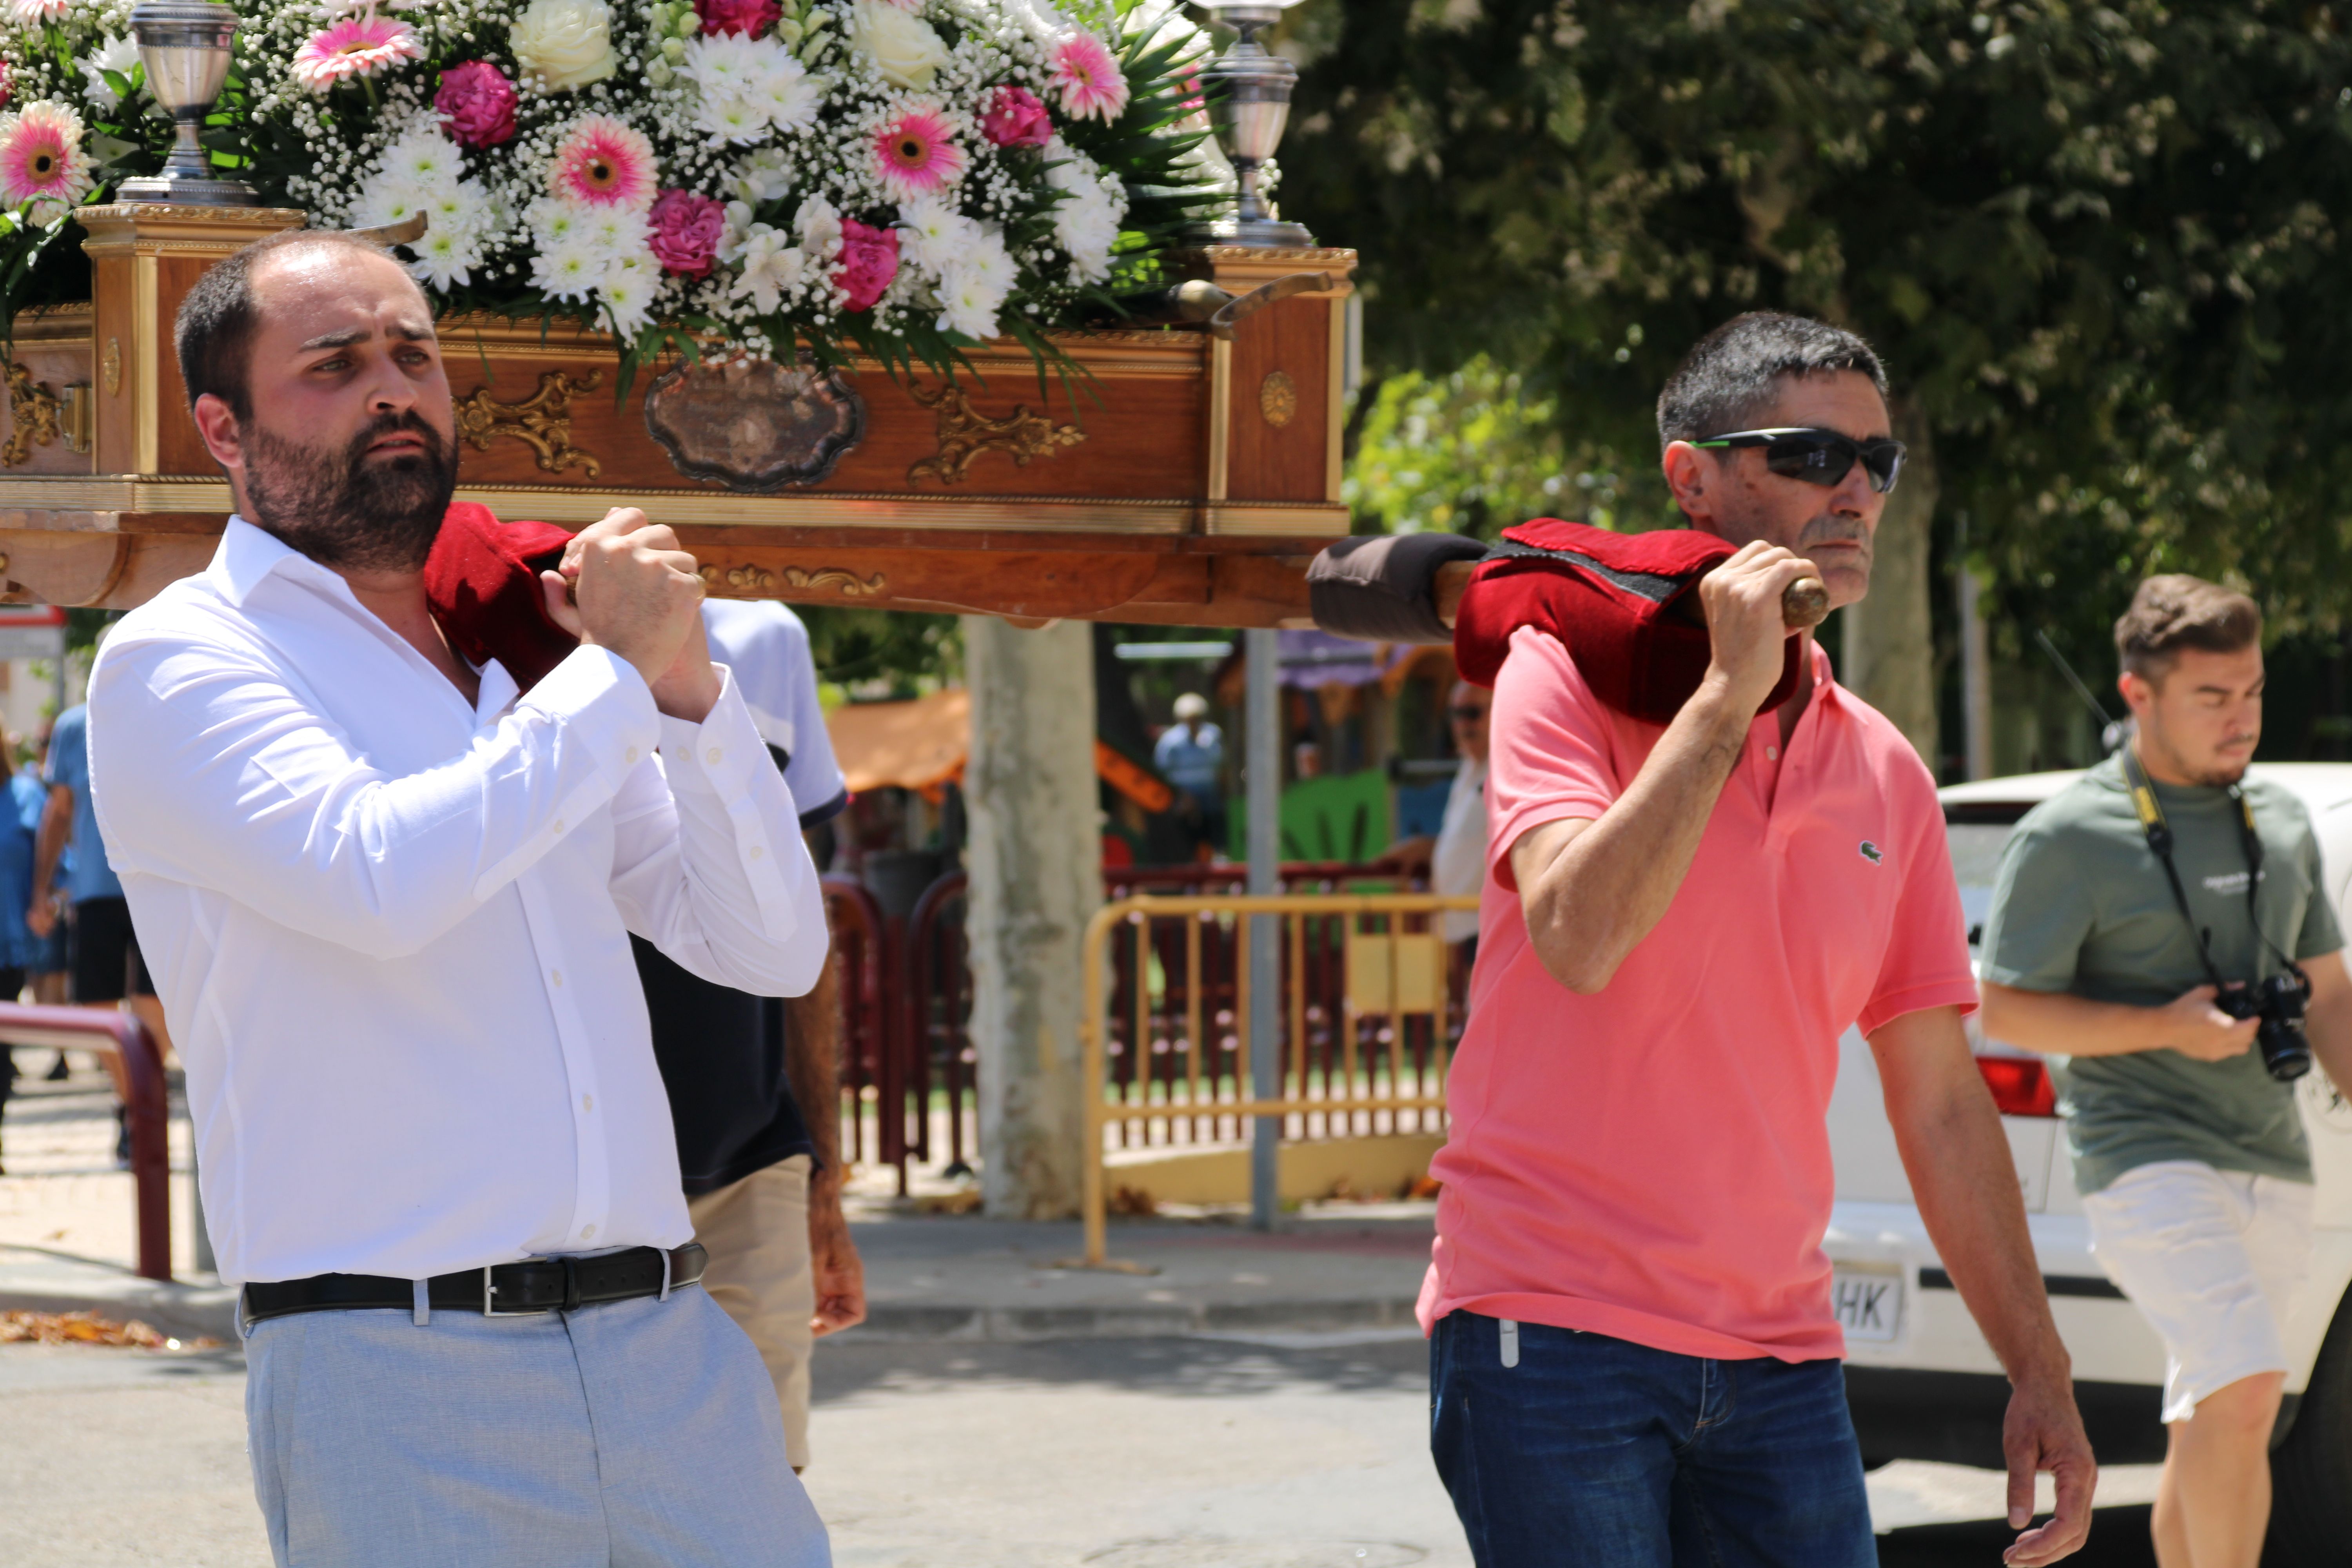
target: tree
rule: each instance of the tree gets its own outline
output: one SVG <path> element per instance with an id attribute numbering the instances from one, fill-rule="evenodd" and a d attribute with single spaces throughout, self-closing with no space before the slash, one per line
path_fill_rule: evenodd
<path id="1" fill-rule="evenodd" d="M 1692 340 L 1738 310 L 1787 307 L 1854 326 L 1884 353 L 1896 379 L 1895 421 L 1916 460 L 1881 537 L 1888 565 L 1865 643 L 1908 633 L 1911 646 L 1864 689 L 1932 746 L 1927 563 L 1934 514 L 1966 515 L 1999 612 L 2084 651 L 2096 647 L 2133 579 L 2159 568 L 2234 576 L 2258 590 L 2277 628 L 2336 622 L 2352 599 L 2341 504 L 2352 467 L 2352 323 L 2341 307 L 2338 219 L 2352 199 L 2352 56 L 2344 5 L 2261 0 L 1319 0 L 1297 15 L 1286 45 L 1305 65 L 1283 163 L 1286 215 L 1362 245 L 1371 367 L 1445 373 L 1484 352 L 1553 407 L 1560 432 L 1620 476 L 1627 521 L 1667 520 L 1650 416 L 1656 388 Z"/>

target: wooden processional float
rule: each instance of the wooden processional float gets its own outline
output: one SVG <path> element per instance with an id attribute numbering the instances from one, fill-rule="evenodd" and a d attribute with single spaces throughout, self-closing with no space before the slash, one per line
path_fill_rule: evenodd
<path id="1" fill-rule="evenodd" d="M 1230 626 L 1309 624 L 1304 570 L 1318 549 L 1348 529 L 1340 494 L 1341 380 L 1352 251 L 1321 247 L 1261 199 L 1261 173 L 1281 133 L 1295 70 L 1255 41 L 1292 0 L 1206 0 L 1242 37 L 1222 58 L 1161 71 L 1160 93 L 1188 76 L 1237 178 L 1229 216 L 1197 226 L 1194 246 L 1165 256 L 1164 323 L 1048 334 L 1067 363 L 1041 376 L 1038 359 L 1010 336 L 963 351 L 969 372 L 888 374 L 880 362 L 678 361 L 644 368 L 625 393 L 616 340 L 567 324 L 484 315 L 444 316 L 438 328 L 461 440 L 457 498 L 519 518 L 581 527 L 624 505 L 675 528 L 716 595 L 860 607 Z M 198 132 L 226 76 L 237 15 L 200 0 L 143 0 L 131 14 L 149 93 L 177 123 L 177 143 L 158 174 L 123 180 L 110 203 L 73 208 L 74 236 L 89 267 L 89 299 L 17 311 L 5 366 L 7 411 L 0 423 L 0 596 L 67 605 L 131 606 L 208 563 L 230 509 L 229 490 L 192 424 L 171 341 L 177 308 L 207 267 L 247 243 L 309 221 L 305 211 L 268 206 L 215 164 Z M 849 11 L 826 1 L 790 5 L 801 49 L 833 73 L 888 73 L 878 60 L 807 37 Z M 1091 71 L 1117 74 L 1100 43 L 1071 32 Z M 782 32 L 742 46 L 778 56 Z M 456 68 L 507 80 L 489 63 Z M 925 25 L 897 21 L 938 46 Z"/>
<path id="2" fill-rule="evenodd" d="M 503 318 L 446 317 L 438 325 L 460 436 L 459 500 L 575 528 L 627 505 L 675 528 L 717 595 L 861 607 L 1223 626 L 1308 624 L 1304 570 L 1317 550 L 1349 529 L 1339 488 L 1344 302 L 1355 253 L 1341 248 L 1211 246 L 1178 254 L 1178 266 L 1253 309 L 1230 321 L 1057 335 L 1085 375 L 1043 388 L 1031 353 L 1008 339 L 968 353 L 977 375 L 891 377 L 877 363 L 837 374 L 757 362 L 662 369 L 616 402 L 619 353 L 605 335 Z M 0 431 L 0 568 L 7 600 L 126 608 L 207 563 L 230 510 L 229 490 L 191 420 L 170 337 L 179 302 L 209 265 L 247 243 L 306 221 L 299 210 L 131 202 L 80 210 L 94 299 L 18 313 Z"/>

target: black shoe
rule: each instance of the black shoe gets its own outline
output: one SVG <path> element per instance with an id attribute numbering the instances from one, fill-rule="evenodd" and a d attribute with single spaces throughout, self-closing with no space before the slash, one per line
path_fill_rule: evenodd
<path id="1" fill-rule="evenodd" d="M 116 1111 L 119 1131 L 115 1158 L 118 1168 L 129 1170 L 132 1163 L 131 1133 L 125 1110 L 119 1107 Z"/>
<path id="2" fill-rule="evenodd" d="M 69 1068 L 64 1053 L 59 1051 L 53 1064 L 44 1076 L 46 1081 L 64 1081 L 69 1075 Z"/>

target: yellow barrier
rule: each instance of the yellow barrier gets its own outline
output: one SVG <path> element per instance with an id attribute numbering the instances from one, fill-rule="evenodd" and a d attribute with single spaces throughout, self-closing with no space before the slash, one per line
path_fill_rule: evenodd
<path id="1" fill-rule="evenodd" d="M 1385 1111 L 1397 1131 L 1399 1113 L 1412 1112 L 1423 1128 L 1444 1111 L 1444 1073 L 1450 1056 L 1448 954 L 1434 917 L 1446 911 L 1475 910 L 1475 897 L 1397 893 L 1184 896 L 1136 895 L 1107 904 L 1090 921 L 1085 936 L 1084 1091 L 1087 1120 L 1083 1196 L 1087 1265 L 1104 1267 L 1107 1252 L 1106 1134 L 1116 1124 L 1232 1125 L 1242 1138 L 1251 1118 L 1280 1116 L 1307 1136 L 1318 1120 L 1327 1134 L 1343 1135 Z M 1251 1099 L 1253 1052 L 1246 932 L 1249 917 L 1277 917 L 1285 928 L 1282 1020 L 1273 1049 L 1289 1044 L 1277 1099 Z M 1135 1054 L 1122 1100 L 1111 1099 L 1113 939 L 1122 928 L 1134 933 L 1127 984 L 1134 1012 L 1128 1046 Z M 1204 929 L 1215 927 L 1220 955 L 1230 939 L 1231 1044 L 1205 1042 L 1204 1026 L 1224 1022 L 1204 1010 L 1216 984 L 1204 964 Z M 1164 1042 L 1151 1041 L 1151 973 L 1158 964 L 1163 1001 L 1181 996 L 1181 1072 L 1153 1068 L 1153 1054 L 1177 1056 L 1175 1033 Z M 1154 921 L 1182 921 L 1181 985 L 1153 943 Z M 1360 1024 L 1372 1016 L 1391 1021 L 1367 1050 Z M 1319 1062 L 1309 1061 L 1310 1021 L 1325 1026 Z M 1408 1033 L 1418 1033 L 1421 1059 L 1407 1071 Z M 1431 1020 L 1422 1031 L 1407 1029 L 1415 1016 Z M 1218 1056 L 1231 1056 L 1231 1071 L 1220 1071 Z M 1328 1001 L 1338 1001 L 1336 1026 Z M 1380 1090 L 1383 1060 L 1388 1089 Z M 1319 1067 L 1321 1093 L 1312 1092 Z"/>

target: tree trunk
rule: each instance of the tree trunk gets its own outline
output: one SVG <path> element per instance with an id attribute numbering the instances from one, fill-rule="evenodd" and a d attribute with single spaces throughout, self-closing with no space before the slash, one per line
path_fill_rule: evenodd
<path id="1" fill-rule="evenodd" d="M 1076 621 L 1024 632 L 994 616 L 964 616 L 965 663 L 971 697 L 971 735 L 963 788 L 970 817 L 968 935 L 973 998 L 970 1032 L 977 1055 L 982 1176 L 986 1212 L 995 1217 L 1043 1219 L 1073 1215 L 1080 1201 L 1084 1132 L 1079 1029 L 1083 1005 L 1081 949 L 1084 928 L 1101 900 L 1099 800 L 1094 761 L 1096 700 L 1090 626 Z"/>
<path id="2" fill-rule="evenodd" d="M 1929 577 L 1931 528 L 1939 492 L 1928 428 L 1912 401 L 1899 398 L 1892 410 L 1895 434 L 1909 450 L 1896 489 L 1888 497 L 1876 536 L 1871 587 L 1865 599 L 1843 609 L 1842 682 L 1888 718 L 1907 737 L 1932 771 L 1940 773 Z"/>

